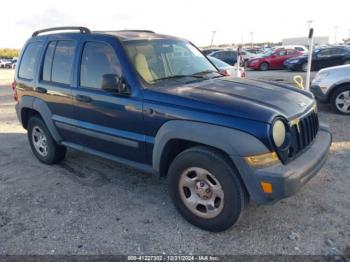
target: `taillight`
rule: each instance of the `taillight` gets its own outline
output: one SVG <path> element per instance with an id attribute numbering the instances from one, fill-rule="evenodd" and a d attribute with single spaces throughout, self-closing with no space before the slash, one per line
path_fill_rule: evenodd
<path id="1" fill-rule="evenodd" d="M 17 86 L 15 79 L 12 84 L 12 88 L 14 93 L 13 96 L 14 100 L 17 101 L 18 101 L 17 91 L 16 88 L 16 84 Z"/>

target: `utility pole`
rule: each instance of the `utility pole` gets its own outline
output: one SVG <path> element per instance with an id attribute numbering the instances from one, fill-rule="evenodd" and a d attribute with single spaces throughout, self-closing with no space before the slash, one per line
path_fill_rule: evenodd
<path id="1" fill-rule="evenodd" d="M 212 33 L 211 43 L 210 47 L 214 46 L 213 45 L 214 38 L 217 31 L 215 30 L 213 30 Z"/>
<path id="2" fill-rule="evenodd" d="M 253 32 L 250 32 L 251 38 L 251 48 L 253 48 Z"/>

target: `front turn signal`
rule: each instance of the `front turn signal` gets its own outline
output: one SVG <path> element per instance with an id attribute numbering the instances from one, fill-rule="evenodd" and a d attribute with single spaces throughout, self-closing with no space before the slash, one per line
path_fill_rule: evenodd
<path id="1" fill-rule="evenodd" d="M 245 162 L 246 160 L 247 164 L 253 167 L 266 167 L 274 165 L 278 163 L 279 161 L 279 159 L 276 153 L 277 152 L 271 152 L 267 153 L 258 155 L 250 156 L 245 157 Z"/>

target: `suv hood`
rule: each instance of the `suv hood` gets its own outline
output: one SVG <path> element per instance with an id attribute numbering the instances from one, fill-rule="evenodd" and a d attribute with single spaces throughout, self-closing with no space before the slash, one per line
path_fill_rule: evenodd
<path id="1" fill-rule="evenodd" d="M 300 115 L 313 106 L 314 100 L 311 93 L 289 86 L 269 82 L 254 80 L 242 79 L 231 77 L 223 77 L 177 86 L 158 87 L 147 90 L 154 91 L 159 94 L 167 94 L 172 96 L 163 96 L 158 98 L 145 94 L 145 99 L 153 100 L 160 99 L 162 103 L 176 104 L 176 105 L 188 107 L 204 111 L 244 118 L 267 123 L 271 123 L 276 116 L 282 116 L 290 120 Z"/>

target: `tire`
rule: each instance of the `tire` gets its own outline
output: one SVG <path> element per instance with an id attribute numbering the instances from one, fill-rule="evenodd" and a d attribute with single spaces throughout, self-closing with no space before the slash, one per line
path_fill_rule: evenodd
<path id="1" fill-rule="evenodd" d="M 218 232 L 226 230 L 236 223 L 239 218 L 247 199 L 241 182 L 237 172 L 232 165 L 221 152 L 201 146 L 197 146 L 184 151 L 177 156 L 170 165 L 168 173 L 168 186 L 170 196 L 175 206 L 181 215 L 190 223 L 202 229 L 214 232 Z M 191 197 L 194 201 L 188 201 Z"/>
<path id="2" fill-rule="evenodd" d="M 269 64 L 265 62 L 261 63 L 259 67 L 260 71 L 265 71 L 269 69 Z"/>
<path id="3" fill-rule="evenodd" d="M 301 66 L 301 71 L 306 72 L 307 72 L 307 66 L 308 66 L 307 62 L 304 62 Z"/>
<path id="4" fill-rule="evenodd" d="M 341 114 L 350 115 L 350 85 L 346 85 L 348 86 L 343 86 L 338 88 L 331 94 L 330 101 L 332 109 L 336 112 Z M 344 101 L 343 102 L 343 103 L 340 102 Z"/>
<path id="5" fill-rule="evenodd" d="M 61 162 L 65 157 L 66 151 L 66 147 L 59 145 L 55 142 L 42 119 L 36 116 L 29 118 L 28 125 L 28 139 L 32 150 L 35 156 L 42 162 L 46 164 L 55 164 Z"/>

